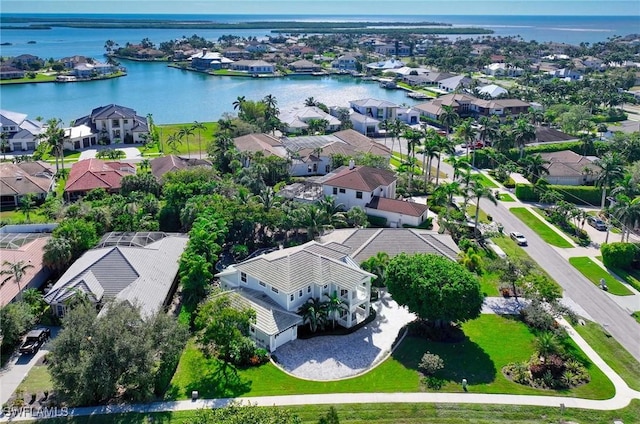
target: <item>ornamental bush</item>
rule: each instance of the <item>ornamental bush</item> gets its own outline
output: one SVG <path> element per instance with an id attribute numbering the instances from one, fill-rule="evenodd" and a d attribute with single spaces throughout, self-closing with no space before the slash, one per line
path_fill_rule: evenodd
<path id="1" fill-rule="evenodd" d="M 601 245 L 601 251 L 604 265 L 608 267 L 625 269 L 627 270 L 631 269 L 638 247 L 632 243 L 613 242 Z"/>
<path id="2" fill-rule="evenodd" d="M 439 355 L 430 353 L 428 350 L 423 356 L 421 360 L 419 365 L 419 369 L 426 375 L 433 375 L 439 370 L 444 369 L 444 362 Z"/>

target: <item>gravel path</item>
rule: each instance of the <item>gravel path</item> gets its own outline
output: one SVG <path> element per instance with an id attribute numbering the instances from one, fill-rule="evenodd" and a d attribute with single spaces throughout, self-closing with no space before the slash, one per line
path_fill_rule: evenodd
<path id="1" fill-rule="evenodd" d="M 381 299 L 372 304 L 378 315 L 375 320 L 353 333 L 345 336 L 323 336 L 305 340 L 295 340 L 284 345 L 275 352 L 279 365 L 288 372 L 301 378 L 323 381 L 334 380 L 354 376 L 370 368 L 387 355 L 401 328 L 416 318 L 404 307 L 399 307 L 386 291 L 380 291 Z"/>

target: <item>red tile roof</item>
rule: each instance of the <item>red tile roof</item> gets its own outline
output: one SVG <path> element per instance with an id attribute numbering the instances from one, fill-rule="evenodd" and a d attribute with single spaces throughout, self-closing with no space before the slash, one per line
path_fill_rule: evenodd
<path id="1" fill-rule="evenodd" d="M 75 163 L 72 167 L 65 188 L 65 192 L 70 192 L 87 191 L 98 188 L 104 188 L 108 190 L 118 190 L 121 186 L 121 181 L 124 176 L 134 174 L 134 172 L 127 172 L 120 169 L 127 168 L 134 170 L 132 165 L 126 163 L 116 162 L 106 162 L 96 159 L 87 159 Z"/>
<path id="2" fill-rule="evenodd" d="M 20 285 L 22 290 L 26 288 L 35 276 L 43 272 L 47 272 L 42 262 L 44 247 L 50 237 L 44 236 L 34 240 L 18 249 L 0 249 L 0 257 L 5 260 L 11 263 L 16 263 L 20 261 L 24 261 L 24 263 L 30 263 L 34 267 L 26 269 Z M 11 302 L 18 294 L 18 287 L 13 278 L 0 286 L 0 308 Z M 1 281 L 7 277 L 3 276 Z M 4 270 L 8 267 L 2 267 Z"/>
<path id="3" fill-rule="evenodd" d="M 419 217 L 423 215 L 428 209 L 426 205 L 414 202 L 379 197 L 375 196 L 370 203 L 365 206 L 368 208 L 397 213 L 405 215 Z"/>
<path id="4" fill-rule="evenodd" d="M 339 172 L 333 177 L 324 182 L 325 185 L 364 191 L 372 191 L 381 186 L 390 186 L 396 179 L 395 173 L 391 171 L 383 169 L 363 166 L 357 166 L 352 169 L 347 168 Z"/>

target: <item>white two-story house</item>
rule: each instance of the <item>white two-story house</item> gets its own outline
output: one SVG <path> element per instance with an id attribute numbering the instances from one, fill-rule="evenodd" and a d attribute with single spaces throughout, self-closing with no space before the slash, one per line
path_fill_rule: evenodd
<path id="1" fill-rule="evenodd" d="M 79 134 L 76 139 L 69 139 L 68 142 L 72 145 L 68 148 L 75 148 L 90 147 L 92 137 L 96 136 L 98 141 L 108 144 L 118 143 L 122 142 L 127 143 L 142 143 L 143 137 L 149 134 L 149 125 L 146 117 L 140 116 L 133 109 L 113 104 L 99 107 L 92 110 L 91 114 L 74 120 L 73 127 L 67 130 L 69 135 L 75 134 L 74 128 L 86 126 L 89 130 L 79 131 L 75 131 Z"/>
<path id="2" fill-rule="evenodd" d="M 250 327 L 251 335 L 258 345 L 272 352 L 284 344 L 297 338 L 297 327 L 303 324 L 303 317 L 297 314 L 298 310 L 313 297 L 325 302 L 335 292 L 343 303 L 335 315 L 336 323 L 347 328 L 354 326 L 363 321 L 369 316 L 371 279 L 376 276 L 361 269 L 349 256 L 350 248 L 342 244 L 334 243 L 320 244 L 313 241 L 302 245 L 276 251 L 258 256 L 230 266 L 216 275 L 223 289 L 231 291 L 232 304 L 238 307 L 250 307 L 256 311 L 256 321 Z"/>

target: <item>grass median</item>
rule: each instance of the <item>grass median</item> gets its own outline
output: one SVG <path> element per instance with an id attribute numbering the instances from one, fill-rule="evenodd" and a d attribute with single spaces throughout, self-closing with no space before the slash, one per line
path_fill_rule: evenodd
<path id="1" fill-rule="evenodd" d="M 517 217 L 530 228 L 538 234 L 542 239 L 542 240 L 551 245 L 561 248 L 570 248 L 574 246 L 550 227 L 547 223 L 541 220 L 525 207 L 515 207 L 508 210 Z"/>
<path id="2" fill-rule="evenodd" d="M 576 268 L 579 271 L 596 286 L 600 286 L 600 280 L 604 279 L 607 285 L 609 293 L 620 296 L 634 295 L 624 284 L 619 281 L 588 257 L 573 257 L 569 259 L 570 264 Z"/>

